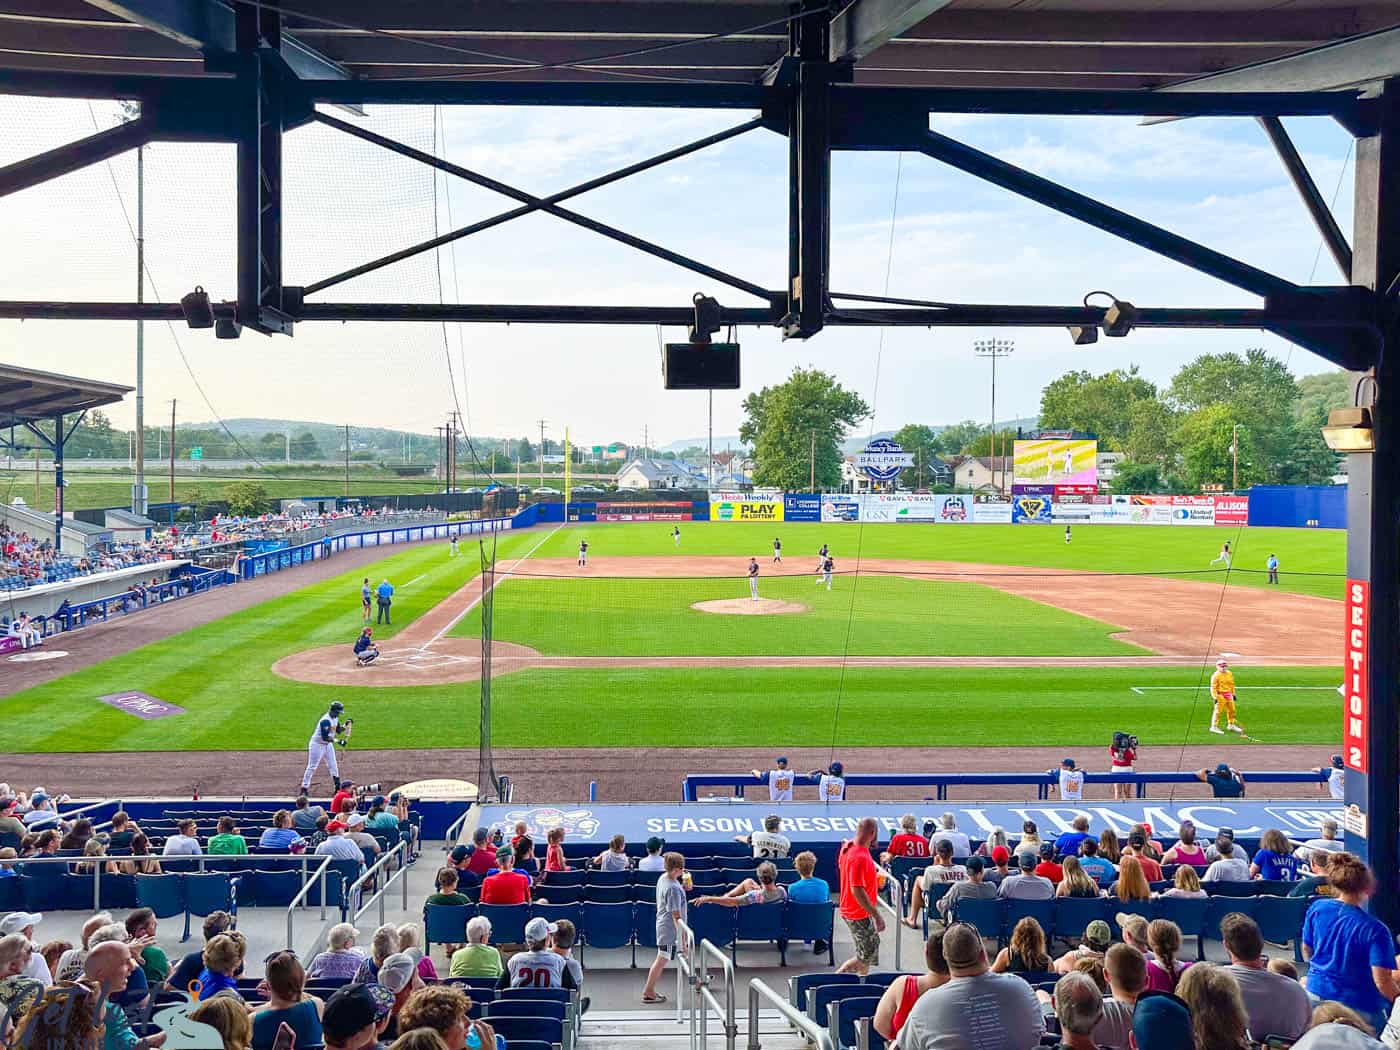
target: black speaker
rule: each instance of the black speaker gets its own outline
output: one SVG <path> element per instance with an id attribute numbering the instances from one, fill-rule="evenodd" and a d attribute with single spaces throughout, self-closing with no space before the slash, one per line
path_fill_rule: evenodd
<path id="1" fill-rule="evenodd" d="M 738 389 L 740 385 L 740 348 L 738 343 L 674 343 L 665 345 L 663 364 L 663 388 L 670 390 L 697 390 Z"/>

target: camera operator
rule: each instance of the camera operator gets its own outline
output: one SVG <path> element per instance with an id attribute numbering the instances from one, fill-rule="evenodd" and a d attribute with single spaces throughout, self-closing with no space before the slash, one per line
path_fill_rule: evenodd
<path id="1" fill-rule="evenodd" d="M 1115 731 L 1109 751 L 1111 760 L 1111 772 L 1117 774 L 1134 773 L 1139 741 L 1135 735 Z M 1113 787 L 1113 797 L 1115 801 L 1127 800 L 1132 797 L 1132 785 L 1127 782 L 1114 782 Z"/>

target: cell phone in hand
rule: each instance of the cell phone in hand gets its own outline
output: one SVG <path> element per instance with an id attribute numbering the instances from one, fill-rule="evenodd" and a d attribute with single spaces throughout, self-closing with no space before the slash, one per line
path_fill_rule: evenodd
<path id="1" fill-rule="evenodd" d="M 294 1050 L 295 1044 L 295 1030 L 285 1022 L 281 1022 L 276 1033 L 272 1046 L 272 1050 Z"/>

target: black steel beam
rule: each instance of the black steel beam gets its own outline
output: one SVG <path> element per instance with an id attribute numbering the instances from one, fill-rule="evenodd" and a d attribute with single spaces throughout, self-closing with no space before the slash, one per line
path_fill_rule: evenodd
<path id="1" fill-rule="evenodd" d="M 1352 252 L 1346 237 L 1340 228 L 1327 202 L 1323 197 L 1296 148 L 1279 118 L 1268 116 L 1257 118 L 1273 145 L 1329 251 L 1332 255 L 1344 279 L 1350 280 L 1352 269 Z"/>
<path id="2" fill-rule="evenodd" d="M 493 227 L 539 210 L 545 203 L 556 204 L 716 144 L 739 136 L 762 126 L 763 122 L 756 118 L 568 188 L 543 198 L 540 205 L 527 204 L 463 226 L 439 236 L 352 268 L 306 286 L 302 294 L 310 295 L 332 286 Z"/>
<path id="3" fill-rule="evenodd" d="M 138 119 L 114 127 L 0 168 L 0 197 L 16 192 L 111 158 L 144 145 L 152 139 L 150 121 Z"/>
<path id="4" fill-rule="evenodd" d="M 341 120 L 319 111 L 315 119 L 341 131 L 524 203 L 549 214 L 721 283 L 766 300 L 771 299 L 771 293 L 759 285 L 690 258 L 558 205 L 487 176 Z"/>
<path id="5" fill-rule="evenodd" d="M 829 49 L 833 62 L 858 61 L 906 31 L 911 29 L 935 12 L 947 6 L 952 0 L 850 0 L 830 22 Z"/>
<path id="6" fill-rule="evenodd" d="M 313 101 L 325 103 L 521 105 L 674 108 L 732 108 L 757 109 L 762 106 L 766 90 L 758 85 L 740 84 L 673 83 L 640 81 L 619 83 L 565 82 L 513 82 L 478 79 L 465 81 L 402 81 L 364 80 L 307 84 Z"/>
<path id="7" fill-rule="evenodd" d="M 1183 92 L 1228 92 L 1269 90 L 1324 92 L 1355 88 L 1400 74 L 1400 25 L 1324 44 L 1318 47 L 1194 78 L 1161 89 L 1164 94 Z"/>
<path id="8" fill-rule="evenodd" d="M 1283 279 L 1154 225 L 936 132 L 927 131 L 920 150 L 932 158 L 1072 217 L 1237 287 L 1261 296 L 1294 290 L 1296 286 Z"/>
<path id="9" fill-rule="evenodd" d="M 788 188 L 792 197 L 790 243 L 795 242 L 797 267 L 788 274 L 789 315 L 783 330 L 786 337 L 808 338 L 822 330 L 827 304 L 830 238 L 831 138 L 830 99 L 832 66 L 828 60 L 829 16 L 819 0 L 802 0 L 805 17 L 794 23 L 798 75 L 797 90 L 789 108 L 789 170 L 795 177 Z"/>

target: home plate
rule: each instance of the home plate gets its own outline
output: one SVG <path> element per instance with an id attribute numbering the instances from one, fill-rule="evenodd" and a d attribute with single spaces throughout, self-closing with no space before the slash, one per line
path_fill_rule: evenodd
<path id="1" fill-rule="evenodd" d="M 412 670 L 428 670 L 471 662 L 480 658 L 467 657 L 437 652 L 427 649 L 404 649 L 385 652 L 377 661 L 365 669 L 370 671 L 379 666 L 394 666 Z"/>
<path id="2" fill-rule="evenodd" d="M 807 611 L 807 606 L 799 602 L 771 599 L 734 598 L 693 603 L 691 608 L 708 613 L 734 615 L 773 615 L 801 613 Z"/>
<path id="3" fill-rule="evenodd" d="M 68 651 L 56 650 L 47 650 L 43 651 L 30 651 L 17 654 L 8 657 L 9 662 L 39 662 L 63 658 L 69 655 Z"/>

